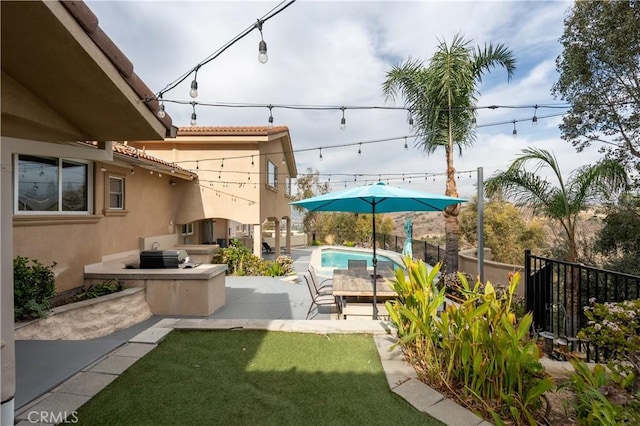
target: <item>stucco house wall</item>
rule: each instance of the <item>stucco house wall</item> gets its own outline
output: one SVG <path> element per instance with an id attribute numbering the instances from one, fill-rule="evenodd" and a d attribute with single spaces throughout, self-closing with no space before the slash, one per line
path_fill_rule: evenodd
<path id="1" fill-rule="evenodd" d="M 101 29 L 97 18 L 82 1 L 69 2 L 32 0 L 21 2 L 1 2 L 1 73 L 2 101 L 0 135 L 0 186 L 2 193 L 0 200 L 0 224 L 1 338 L 1 397 L 0 424 L 14 424 L 15 366 L 15 337 L 13 311 L 13 261 L 15 249 L 24 250 L 25 255 L 38 256 L 47 261 L 45 251 L 63 253 L 73 251 L 76 257 L 95 257 L 98 249 L 89 241 L 96 239 L 90 229 L 97 229 L 102 218 L 94 211 L 82 215 L 82 219 L 62 214 L 56 215 L 47 225 L 42 217 L 29 222 L 16 217 L 14 200 L 16 172 L 14 158 L 21 153 L 36 156 L 74 158 L 110 164 L 114 162 L 113 141 L 162 139 L 176 133 L 169 116 L 159 120 L 156 114 L 158 102 L 153 99 L 153 93 L 133 71 L 133 65 Z M 112 232 L 106 228 L 97 234 Z M 88 146 L 83 141 L 96 141 Z M 100 166 L 93 168 L 93 177 Z"/>
<path id="2" fill-rule="evenodd" d="M 83 285 L 83 266 L 101 261 L 103 256 L 140 249 L 140 238 L 176 233 L 175 218 L 182 190 L 192 183 L 155 172 L 151 174 L 147 169 L 139 168 L 131 175 L 131 168 L 97 161 L 93 166 L 93 214 L 60 215 L 34 214 L 22 214 L 16 211 L 13 219 L 14 233 L 13 246 L 14 256 L 25 256 L 47 264 L 56 263 L 56 292 L 63 292 Z M 124 210 L 110 210 L 104 207 L 109 176 L 122 177 L 125 183 Z"/>
<path id="3" fill-rule="evenodd" d="M 190 242 L 202 243 L 202 236 L 200 230 L 204 225 L 202 221 L 213 220 L 214 241 L 221 239 L 226 241 L 235 233 L 233 228 L 229 233 L 229 228 L 237 223 L 251 225 L 251 233 L 254 237 L 254 254 L 262 254 L 261 235 L 262 225 L 268 221 L 280 223 L 291 216 L 291 178 L 295 178 L 297 173 L 289 131 L 287 127 L 196 127 L 178 128 L 177 138 L 163 141 L 135 141 L 130 144 L 156 157 L 172 162 L 197 174 L 199 185 L 185 189 L 182 201 L 176 214 L 176 224 L 194 223 L 194 235 Z M 277 184 L 275 177 L 274 168 L 277 168 Z M 286 239 L 279 244 L 286 245 Z M 289 183 L 289 191 L 284 187 Z"/>

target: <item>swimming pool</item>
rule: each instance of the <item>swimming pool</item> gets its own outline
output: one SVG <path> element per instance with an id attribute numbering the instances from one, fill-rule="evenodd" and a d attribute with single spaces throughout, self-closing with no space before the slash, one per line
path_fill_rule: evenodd
<path id="1" fill-rule="evenodd" d="M 373 267 L 372 260 L 372 253 L 365 253 L 350 251 L 343 251 L 332 249 L 322 250 L 321 259 L 321 267 L 326 268 L 347 269 L 349 259 L 360 260 L 367 260 L 367 267 Z M 378 261 L 392 261 L 391 259 L 385 256 L 377 255 Z M 394 264 L 394 269 L 398 266 Z"/>
<path id="2" fill-rule="evenodd" d="M 321 270 L 328 271 L 335 269 L 348 269 L 348 259 L 363 260 L 367 260 L 367 267 L 373 267 L 372 262 L 372 251 L 367 249 L 345 248 L 324 247 L 319 249 L 320 253 L 319 266 Z M 377 256 L 378 262 L 386 261 L 394 263 L 394 270 L 403 266 L 398 262 L 401 261 L 400 257 L 396 253 L 390 252 L 388 255 L 377 252 Z"/>

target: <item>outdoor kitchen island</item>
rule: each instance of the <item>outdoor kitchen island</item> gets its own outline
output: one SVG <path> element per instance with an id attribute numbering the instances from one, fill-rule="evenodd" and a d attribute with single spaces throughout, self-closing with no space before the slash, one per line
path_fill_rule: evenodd
<path id="1" fill-rule="evenodd" d="M 118 280 L 123 282 L 126 288 L 137 287 L 145 287 L 147 304 L 154 315 L 175 315 L 208 316 L 225 305 L 225 273 L 228 265 L 220 264 L 193 264 L 181 265 L 176 268 L 142 269 L 131 268 L 132 258 L 122 258 L 85 266 L 84 271 L 85 285 L 94 284 L 110 280 Z"/>

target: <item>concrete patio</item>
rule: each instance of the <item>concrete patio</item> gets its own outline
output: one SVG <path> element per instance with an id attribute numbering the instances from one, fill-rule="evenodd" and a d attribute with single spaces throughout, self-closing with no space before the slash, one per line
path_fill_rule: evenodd
<path id="1" fill-rule="evenodd" d="M 132 338 L 166 317 L 160 316 L 153 316 L 147 320 L 134 326 L 97 339 L 85 340 L 16 340 L 16 387 L 15 404 L 17 411 L 26 404 L 73 376 L 77 372 L 120 347 Z M 226 281 L 226 304 L 208 318 L 215 319 L 304 319 L 310 303 L 310 297 L 304 281 L 292 282 L 270 277 L 239 277 L 227 276 Z M 294 260 L 294 269 L 301 274 L 307 271 L 312 248 L 293 249 L 291 256 Z M 313 319 L 329 319 L 329 313 L 318 313 Z M 269 254 L 264 257 L 273 259 L 274 255 Z"/>
<path id="2" fill-rule="evenodd" d="M 33 412 L 66 413 L 70 415 L 144 355 L 153 349 L 172 329 L 213 329 L 240 328 L 322 333 L 366 333 L 374 335 L 382 363 L 391 389 L 418 409 L 448 424 L 455 425 L 469 425 L 488 424 L 470 411 L 452 402 L 419 381 L 412 367 L 403 362 L 399 349 L 389 352 L 393 339 L 389 324 L 382 321 L 335 321 L 329 319 L 329 314 L 312 312 L 313 321 L 304 320 L 311 300 L 304 281 L 293 282 L 270 277 L 226 277 L 226 305 L 207 318 L 186 317 L 174 318 L 155 316 L 134 326 L 97 339 L 77 341 L 16 341 L 17 382 L 16 403 L 16 419 L 19 425 L 33 424 Z M 295 270 L 301 274 L 307 270 L 312 248 L 292 249 Z"/>

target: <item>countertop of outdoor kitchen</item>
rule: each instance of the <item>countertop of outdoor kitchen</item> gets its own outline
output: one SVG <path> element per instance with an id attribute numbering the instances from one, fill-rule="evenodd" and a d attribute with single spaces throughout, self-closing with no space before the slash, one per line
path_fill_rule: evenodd
<path id="1" fill-rule="evenodd" d="M 84 268 L 84 273 L 85 279 L 111 279 L 115 278 L 126 279 L 165 279 L 198 280 L 209 279 L 220 274 L 224 274 L 227 269 L 227 265 L 223 264 L 199 264 L 189 263 L 183 264 L 176 268 L 142 269 L 136 268 L 139 263 L 139 255 L 132 255 L 119 259 L 87 265 Z"/>

